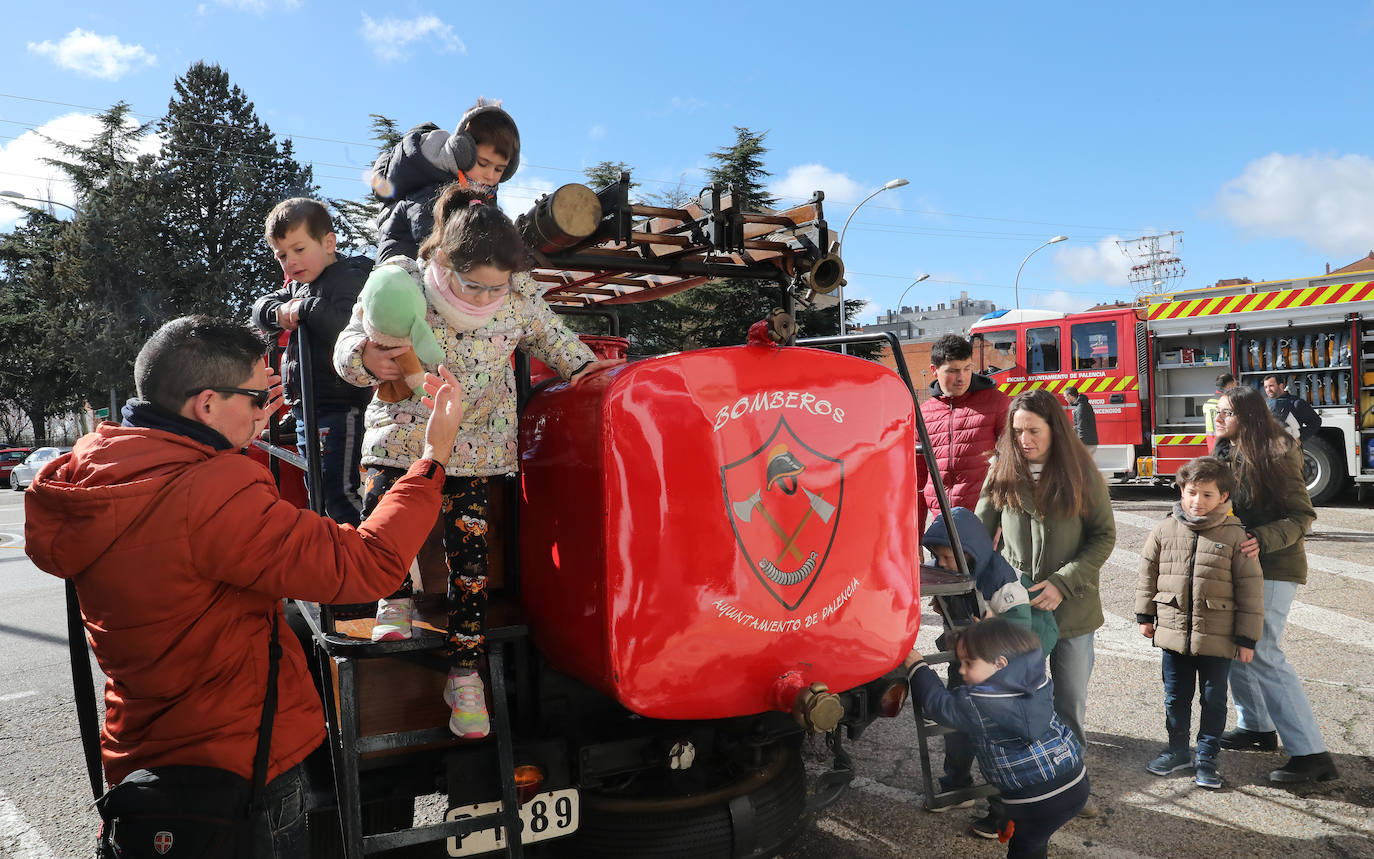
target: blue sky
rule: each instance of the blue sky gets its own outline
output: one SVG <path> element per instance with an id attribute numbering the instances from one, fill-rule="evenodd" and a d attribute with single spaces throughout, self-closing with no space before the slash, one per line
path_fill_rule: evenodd
<path id="1" fill-rule="evenodd" d="M 618 3 L 324 2 L 320 0 L 207 0 L 197 3 L 75 1 L 12 8 L 0 58 L 0 189 L 72 199 L 34 159 L 45 150 L 35 131 L 69 137 L 90 133 L 87 115 L 122 99 L 147 120 L 164 112 L 176 77 L 197 59 L 221 64 L 277 134 L 291 136 L 328 196 L 361 196 L 374 149 L 368 139 L 368 113 L 384 113 L 406 126 L 429 120 L 449 128 L 478 95 L 502 98 L 522 129 L 522 167 L 501 193 L 507 209 L 519 208 L 601 160 L 626 161 L 647 190 L 701 186 L 707 153 L 732 144 L 736 125 L 766 132 L 774 192 L 788 199 L 825 189 L 827 218 L 837 231 L 856 202 L 891 178 L 906 177 L 910 185 L 875 196 L 853 219 L 846 242 L 847 300 L 867 300 L 866 322 L 891 305 L 919 272 L 933 277 L 908 293 L 905 304 L 936 304 L 961 293 L 1011 306 L 1016 269 L 1027 253 L 1057 233 L 1071 239 L 1035 253 L 1019 278 L 1022 306 L 1073 309 L 1134 294 L 1117 240 L 1181 230 L 1182 288 L 1202 287 L 1224 277 L 1288 279 L 1347 264 L 1374 249 L 1374 160 L 1371 156 L 1374 8 L 1370 2 L 1137 4 L 1081 3 Z M 0 230 L 14 223 L 15 209 L 0 204 Z"/>

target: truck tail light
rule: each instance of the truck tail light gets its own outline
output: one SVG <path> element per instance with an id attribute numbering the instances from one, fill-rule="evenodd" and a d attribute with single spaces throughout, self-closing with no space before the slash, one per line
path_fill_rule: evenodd
<path id="1" fill-rule="evenodd" d="M 514 771 L 518 802 L 522 805 L 538 794 L 545 777 L 544 773 L 537 765 L 522 765 L 516 767 Z"/>
<path id="2" fill-rule="evenodd" d="M 899 715 L 908 693 L 908 684 L 904 678 L 898 678 L 889 683 L 884 689 L 879 701 L 879 712 L 884 717 L 892 718 Z"/>

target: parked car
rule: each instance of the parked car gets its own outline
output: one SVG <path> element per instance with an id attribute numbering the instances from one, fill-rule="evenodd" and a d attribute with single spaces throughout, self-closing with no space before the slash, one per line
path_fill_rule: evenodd
<path id="1" fill-rule="evenodd" d="M 0 448 L 0 485 L 8 481 L 8 477 L 12 469 L 19 464 L 34 450 L 30 447 L 13 447 L 11 448 Z"/>
<path id="2" fill-rule="evenodd" d="M 10 488 L 16 491 L 21 491 L 32 482 L 44 464 L 62 454 L 70 451 L 72 447 L 42 447 L 32 451 L 21 463 L 12 467 L 9 476 Z"/>

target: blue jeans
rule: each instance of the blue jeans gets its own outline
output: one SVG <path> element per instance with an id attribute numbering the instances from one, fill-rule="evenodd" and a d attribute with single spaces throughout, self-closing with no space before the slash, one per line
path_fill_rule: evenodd
<path id="1" fill-rule="evenodd" d="M 1072 731 L 1086 752 L 1087 746 L 1083 725 L 1086 713 L 1086 700 L 1088 684 L 1094 664 L 1094 632 L 1071 638 L 1060 638 L 1049 656 L 1050 675 L 1054 685 L 1054 710 L 1059 717 Z"/>
<path id="2" fill-rule="evenodd" d="M 321 455 L 321 486 L 318 491 L 322 496 L 326 516 L 341 524 L 359 525 L 362 506 L 360 491 L 360 464 L 363 429 L 362 408 L 325 405 L 316 409 Z M 294 408 L 292 413 L 296 417 L 297 447 L 302 456 L 306 456 L 306 439 L 304 418 L 299 408 Z"/>
<path id="3" fill-rule="evenodd" d="M 1280 641 L 1297 587 L 1297 583 L 1266 580 L 1263 584 L 1264 607 L 1263 630 L 1251 663 L 1234 662 L 1230 674 L 1231 690 L 1238 716 L 1238 727 L 1257 732 L 1277 731 L 1288 755 L 1297 756 L 1321 753 L 1327 749 L 1296 671 L 1280 648 Z"/>
<path id="4" fill-rule="evenodd" d="M 1190 746 L 1191 710 L 1194 695 L 1200 685 L 1201 708 L 1197 738 L 1197 761 L 1215 764 L 1220 747 L 1220 736 L 1225 728 L 1227 713 L 1227 678 L 1233 660 L 1223 657 L 1180 654 L 1164 648 L 1162 652 L 1162 674 L 1165 696 L 1166 725 L 1170 751 L 1187 752 Z"/>
<path id="5" fill-rule="evenodd" d="M 255 859 L 309 859 L 311 852 L 311 839 L 307 823 L 308 815 L 307 800 L 309 796 L 309 784 L 303 762 L 283 773 L 266 785 L 263 807 L 254 820 L 255 840 Z"/>

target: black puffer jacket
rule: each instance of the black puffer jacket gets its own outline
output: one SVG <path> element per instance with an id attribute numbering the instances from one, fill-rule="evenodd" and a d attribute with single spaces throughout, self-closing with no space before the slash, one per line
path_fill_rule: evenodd
<path id="1" fill-rule="evenodd" d="M 1090 446 L 1099 444 L 1095 414 L 1092 405 L 1084 395 L 1080 394 L 1076 402 L 1070 406 L 1071 410 L 1074 430 L 1083 443 Z"/>
<path id="2" fill-rule="evenodd" d="M 348 323 L 359 294 L 373 266 L 372 261 L 364 256 L 339 258 L 325 269 L 313 284 L 304 284 L 292 281 L 285 287 L 258 300 L 252 308 L 252 323 L 264 332 L 275 334 L 282 330 L 276 323 L 276 311 L 282 304 L 301 297 L 300 323 L 308 331 L 316 405 L 365 406 L 371 399 L 373 389 L 357 387 L 342 380 L 333 369 L 332 355 L 335 342 Z M 295 332 L 292 332 L 282 370 L 287 401 L 294 407 L 299 404 L 301 396 Z"/>
<path id="3" fill-rule="evenodd" d="M 447 184 L 464 178 L 461 173 L 450 172 L 431 159 L 424 151 L 428 140 L 431 150 L 448 138 L 449 134 L 432 123 L 426 123 L 411 129 L 391 150 L 382 154 L 374 164 L 373 172 L 377 193 L 388 204 L 379 217 L 376 239 L 378 265 L 395 255 L 417 260 L 419 246 L 434 228 L 433 205 L 440 192 Z"/>

